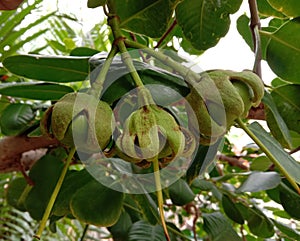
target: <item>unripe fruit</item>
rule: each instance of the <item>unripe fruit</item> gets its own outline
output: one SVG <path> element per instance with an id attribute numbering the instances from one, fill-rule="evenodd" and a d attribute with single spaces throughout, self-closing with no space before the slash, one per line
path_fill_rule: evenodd
<path id="1" fill-rule="evenodd" d="M 215 142 L 220 136 L 224 135 L 229 128 L 233 125 L 235 120 L 239 118 L 243 118 L 247 116 L 248 112 L 252 106 L 258 106 L 264 94 L 264 86 L 262 80 L 257 75 L 250 71 L 237 72 L 224 70 L 214 70 L 201 75 L 197 83 L 191 86 L 191 92 L 186 98 L 195 114 L 197 120 L 190 118 L 189 122 L 191 130 L 193 129 L 193 125 L 198 124 L 201 138 L 200 139 L 200 144 L 209 145 Z"/>
<path id="2" fill-rule="evenodd" d="M 135 111 L 126 119 L 123 131 L 116 141 L 117 153 L 120 158 L 146 168 L 150 166 L 152 161 L 157 158 L 159 159 L 162 166 L 167 164 L 179 156 L 191 155 L 195 148 L 194 136 L 187 130 L 183 130 L 178 124 L 172 115 L 164 109 L 153 104 L 145 105 Z"/>
<path id="3" fill-rule="evenodd" d="M 113 114 L 109 105 L 105 102 L 99 101 L 92 96 L 85 93 L 68 93 L 55 104 L 48 109 L 41 121 L 41 128 L 43 133 L 46 134 L 51 135 L 57 139 L 63 144 L 68 146 L 72 146 L 76 145 L 77 150 L 89 153 L 96 152 L 104 149 L 110 141 L 113 129 Z"/>

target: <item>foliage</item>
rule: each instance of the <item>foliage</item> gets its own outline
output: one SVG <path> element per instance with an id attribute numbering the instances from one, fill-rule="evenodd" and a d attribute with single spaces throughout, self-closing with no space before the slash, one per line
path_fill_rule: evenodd
<path id="1" fill-rule="evenodd" d="M 300 3 L 296 1 L 259 0 L 250 2 L 251 16 L 243 15 L 236 21 L 238 31 L 255 54 L 254 73 L 247 71 L 239 72 L 218 70 L 196 73 L 186 67 L 173 45 L 174 38 L 188 54 L 200 54 L 218 44 L 220 38 L 226 35 L 230 26 L 230 16 L 240 8 L 241 0 L 228 1 L 188 0 L 183 1 L 169 0 L 126 1 L 118 0 L 88 0 L 88 8 L 104 7 L 108 21 L 100 23 L 91 30 L 92 41 L 85 41 L 87 36 L 72 29 L 67 21 L 76 22 L 74 17 L 49 14 L 24 27 L 18 27 L 24 17 L 29 15 L 39 1 L 32 5 L 22 5 L 19 11 L 0 12 L 0 17 L 8 21 L 0 29 L 1 74 L 11 78 L 2 78 L 0 88 L 0 125 L 3 138 L 11 136 L 57 138 L 60 144 L 49 147 L 47 153 L 36 161 L 31 170 L 23 170 L 23 176 L 12 174 L 1 174 L 1 218 L 0 239 L 11 240 L 21 239 L 28 240 L 35 234 L 39 237 L 44 232 L 43 240 L 92 240 L 95 232 L 117 241 L 146 240 L 300 240 L 299 224 L 300 216 L 300 166 L 296 156 L 300 143 L 300 103 L 298 98 L 300 73 L 299 67 L 300 57 Z M 95 155 L 92 143 L 100 143 L 102 132 L 95 137 L 90 130 L 94 125 L 102 126 L 112 119 L 103 114 L 94 120 L 92 112 L 94 100 L 100 99 L 113 111 L 116 122 L 113 130 L 105 128 L 113 140 Z M 227 135 L 231 128 L 240 128 L 254 141 L 239 153 L 234 149 L 237 141 Z M 277 76 L 270 85 L 261 85 L 259 68 L 263 58 Z M 16 54 L 25 43 L 35 43 L 36 37 L 44 37 L 47 44 L 26 55 Z M 46 30 L 38 30 L 30 36 L 24 35 L 42 22 L 51 25 L 51 38 Z M 90 95 L 88 104 L 78 97 L 79 105 L 74 97 Z M 259 19 L 268 18 L 268 26 L 260 26 Z M 253 121 L 262 110 L 264 114 L 260 121 Z M 63 96 L 73 96 L 65 106 Z M 81 35 L 81 46 L 74 39 Z M 82 143 L 88 143 L 88 148 L 81 148 Z M 46 51 L 53 56 L 40 55 Z M 69 137 L 61 141 L 57 136 Z M 72 230 L 73 237 L 69 237 L 68 230 Z M 187 101 L 195 114 L 186 106 Z M 49 227 L 43 230 L 48 219 Z M 143 179 L 147 174 L 153 179 Z M 198 131 L 194 121 L 200 124 Z M 165 128 L 156 128 L 157 123 Z"/>

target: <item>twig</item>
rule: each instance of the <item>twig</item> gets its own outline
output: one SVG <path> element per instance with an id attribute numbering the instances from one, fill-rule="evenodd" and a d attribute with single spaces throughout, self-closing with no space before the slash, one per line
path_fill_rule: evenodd
<path id="1" fill-rule="evenodd" d="M 300 151 L 300 146 L 298 146 L 298 147 L 294 149 L 289 152 L 290 155 L 295 153 L 299 151 Z"/>
<path id="2" fill-rule="evenodd" d="M 143 61 L 143 62 L 147 63 L 148 62 L 146 58 L 143 54 L 142 50 L 138 50 L 141 57 Z M 130 35 L 133 41 L 137 42 L 137 39 L 135 34 L 131 32 L 130 31 Z"/>
<path id="3" fill-rule="evenodd" d="M 253 70 L 259 77 L 262 77 L 261 68 L 262 53 L 261 52 L 261 42 L 260 38 L 259 31 L 261 28 L 260 19 L 258 13 L 257 3 L 256 0 L 248 0 L 250 10 L 251 18 L 250 27 L 252 35 L 254 45 L 255 59 Z"/>
<path id="4" fill-rule="evenodd" d="M 63 169 L 58 180 L 54 189 L 52 193 L 46 208 L 43 215 L 40 225 L 36 233 L 33 237 L 36 239 L 40 240 L 40 238 L 44 229 L 45 229 L 47 221 L 50 215 L 55 202 L 62 185 L 67 172 L 70 164 L 74 155 L 76 151 L 75 147 L 73 147 L 70 151 L 68 157 L 66 161 Z"/>
<path id="5" fill-rule="evenodd" d="M 160 46 L 162 43 L 174 28 L 177 24 L 177 20 L 175 19 L 171 25 L 163 35 L 158 42 L 154 48 L 156 48 L 160 47 Z"/>
<path id="6" fill-rule="evenodd" d="M 249 170 L 249 162 L 245 159 L 241 157 L 237 156 L 227 156 L 223 154 L 219 154 L 221 155 L 217 155 L 217 158 L 222 161 L 228 162 L 230 165 L 238 167 L 242 169 L 243 170 Z"/>

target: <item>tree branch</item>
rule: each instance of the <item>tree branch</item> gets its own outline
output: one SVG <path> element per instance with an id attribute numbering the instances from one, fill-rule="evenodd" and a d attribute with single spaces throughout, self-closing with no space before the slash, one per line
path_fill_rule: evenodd
<path id="1" fill-rule="evenodd" d="M 55 139 L 50 139 L 44 136 L 38 137 L 16 136 L 9 137 L 5 137 L 0 140 L 0 173 L 16 171 L 20 171 L 24 168 L 21 162 L 23 153 L 25 153 L 32 150 L 36 150 L 41 148 L 45 148 L 51 146 L 57 146 L 59 142 Z"/>
<path id="2" fill-rule="evenodd" d="M 261 28 L 260 19 L 258 13 L 257 3 L 256 0 L 248 0 L 250 11 L 251 16 L 250 29 L 251 29 L 254 46 L 255 57 L 255 61 L 253 71 L 260 77 L 262 77 L 261 70 L 261 62 L 262 58 L 261 47 L 261 42 L 260 38 L 259 31 Z"/>
<path id="3" fill-rule="evenodd" d="M 249 167 L 249 162 L 245 159 L 241 157 L 235 156 L 228 156 L 221 154 L 219 155 L 217 155 L 217 159 L 219 159 L 221 161 L 227 162 L 229 165 L 238 167 L 242 169 L 243 170 L 249 170 L 250 166 Z"/>

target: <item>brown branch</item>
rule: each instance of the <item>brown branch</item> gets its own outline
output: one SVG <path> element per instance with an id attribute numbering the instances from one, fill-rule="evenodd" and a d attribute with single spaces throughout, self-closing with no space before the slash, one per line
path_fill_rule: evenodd
<path id="1" fill-rule="evenodd" d="M 21 161 L 23 157 L 24 158 L 23 154 L 31 150 L 36 150 L 42 148 L 46 148 L 52 146 L 57 146 L 59 142 L 55 139 L 50 139 L 44 136 L 38 137 L 14 136 L 12 137 L 5 137 L 0 140 L 0 173 L 16 171 L 20 171 L 24 168 Z"/>
<path id="2" fill-rule="evenodd" d="M 248 119 L 262 120 L 266 120 L 265 112 L 264 108 L 264 104 L 263 103 L 259 103 L 261 104 L 257 107 L 252 107 L 249 112 L 247 118 Z"/>
<path id="3" fill-rule="evenodd" d="M 154 48 L 158 48 L 170 33 L 174 28 L 177 24 L 177 20 L 175 19 L 171 25 L 163 35 L 158 42 Z"/>
<path id="4" fill-rule="evenodd" d="M 294 149 L 289 152 L 290 155 L 295 153 L 299 151 L 300 151 L 300 146 Z"/>
<path id="5" fill-rule="evenodd" d="M 254 63 L 253 72 L 257 74 L 260 78 L 262 78 L 262 74 L 261 63 L 262 59 L 261 40 L 259 30 L 261 29 L 261 25 L 258 10 L 257 4 L 257 0 L 248 0 L 249 7 L 251 16 L 250 29 L 251 30 L 254 47 L 255 59 Z M 255 108 L 252 107 L 247 118 L 252 119 L 265 120 L 265 115 L 264 106 L 262 102 L 259 107 Z"/>
<path id="6" fill-rule="evenodd" d="M 221 154 L 216 157 L 221 161 L 224 161 L 231 165 L 231 166 L 235 166 L 240 168 L 244 170 L 249 170 L 250 166 L 249 167 L 249 162 L 245 159 L 241 157 L 235 156 L 228 156 Z"/>
<path id="7" fill-rule="evenodd" d="M 260 38 L 259 31 L 261 28 L 260 19 L 258 13 L 257 3 L 256 0 L 248 0 L 250 10 L 251 18 L 250 27 L 252 35 L 254 45 L 255 59 L 254 67 L 253 71 L 260 77 L 262 77 L 261 70 L 261 62 L 262 58 L 261 47 L 261 42 Z"/>
<path id="8" fill-rule="evenodd" d="M 24 0 L 0 0 L 0 10 L 13 10 L 17 8 L 23 1 Z"/>

